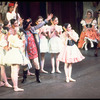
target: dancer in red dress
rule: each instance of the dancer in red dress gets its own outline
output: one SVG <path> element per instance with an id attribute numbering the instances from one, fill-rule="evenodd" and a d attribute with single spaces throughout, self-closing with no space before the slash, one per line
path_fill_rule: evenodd
<path id="1" fill-rule="evenodd" d="M 24 19 L 23 25 L 23 29 L 26 31 L 24 31 L 26 39 L 26 56 L 29 57 L 29 58 L 32 62 L 34 64 L 35 68 L 36 81 L 39 83 L 41 82 L 39 78 L 40 74 L 40 69 L 39 54 L 39 45 L 37 39 L 36 41 L 35 31 L 40 28 L 45 24 L 49 22 L 48 21 L 53 17 L 53 14 L 49 14 L 51 15 L 48 15 L 47 19 L 46 19 L 41 23 L 40 24 L 33 27 L 34 26 L 30 26 L 32 25 L 32 21 L 31 18 L 29 18 L 25 20 Z M 27 73 L 27 69 L 26 72 L 24 69 L 24 76 L 26 77 L 23 77 L 23 83 L 25 79 L 26 80 Z"/>

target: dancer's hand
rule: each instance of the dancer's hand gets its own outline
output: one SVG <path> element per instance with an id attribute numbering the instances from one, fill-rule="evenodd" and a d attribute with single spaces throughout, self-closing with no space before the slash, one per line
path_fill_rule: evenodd
<path id="1" fill-rule="evenodd" d="M 18 6 L 18 3 L 16 1 L 15 3 L 15 8 L 19 7 Z"/>
<path id="2" fill-rule="evenodd" d="M 51 18 L 52 20 L 53 15 L 52 12 L 51 14 L 47 16 L 47 17 L 48 22 Z"/>

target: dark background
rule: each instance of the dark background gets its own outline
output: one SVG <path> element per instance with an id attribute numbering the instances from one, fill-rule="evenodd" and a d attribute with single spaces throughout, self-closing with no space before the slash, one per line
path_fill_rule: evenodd
<path id="1" fill-rule="evenodd" d="M 59 21 L 59 25 L 63 25 L 63 24 L 68 22 L 69 23 L 71 24 L 73 29 L 75 29 L 75 30 L 79 35 L 81 32 L 81 28 L 82 28 L 80 24 L 80 22 L 83 17 L 83 2 L 75 1 L 60 1 L 50 2 L 52 1 L 47 2 L 43 1 L 42 3 L 42 1 L 38 2 L 34 1 L 25 1 L 27 2 L 23 1 L 18 1 L 18 11 L 22 18 L 25 19 L 29 17 L 32 18 L 34 26 L 35 24 L 36 19 L 37 21 L 37 17 L 41 15 L 44 19 L 47 18 L 47 14 L 53 13 L 53 15 L 58 17 Z"/>

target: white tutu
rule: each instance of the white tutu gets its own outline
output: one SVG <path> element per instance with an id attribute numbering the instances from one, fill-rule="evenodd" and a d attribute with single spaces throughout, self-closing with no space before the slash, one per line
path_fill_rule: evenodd
<path id="1" fill-rule="evenodd" d="M 45 37 L 41 38 L 40 39 L 40 53 L 44 53 L 49 52 L 49 46 L 48 39 Z"/>
<path id="2" fill-rule="evenodd" d="M 9 50 L 6 54 L 4 58 L 4 64 L 8 64 L 6 65 L 11 66 L 12 64 L 16 64 L 25 65 L 29 63 L 30 63 L 28 59 L 27 59 L 23 53 L 20 53 L 22 52 L 18 49 L 20 48 L 13 48 Z"/>
<path id="3" fill-rule="evenodd" d="M 57 37 L 59 36 L 56 36 L 52 37 L 49 41 L 49 53 L 59 53 L 62 49 L 63 44 L 61 38 Z"/>

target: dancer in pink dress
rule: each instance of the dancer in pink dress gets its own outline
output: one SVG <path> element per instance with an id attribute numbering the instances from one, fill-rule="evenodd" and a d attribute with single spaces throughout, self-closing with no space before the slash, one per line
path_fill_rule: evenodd
<path id="1" fill-rule="evenodd" d="M 78 41 L 79 37 L 77 33 L 72 29 L 70 24 L 69 23 L 65 23 L 63 29 L 64 27 L 65 31 L 63 34 L 64 38 L 63 37 L 64 41 L 64 46 L 62 50 L 58 56 L 58 59 L 56 60 L 58 60 L 65 63 L 64 67 L 66 79 L 66 82 L 74 81 L 73 82 L 77 80 L 72 79 L 71 76 L 72 68 L 72 64 L 75 63 L 82 61 L 82 60 L 86 58 L 81 54 L 81 53 L 75 43 L 76 42 Z"/>

